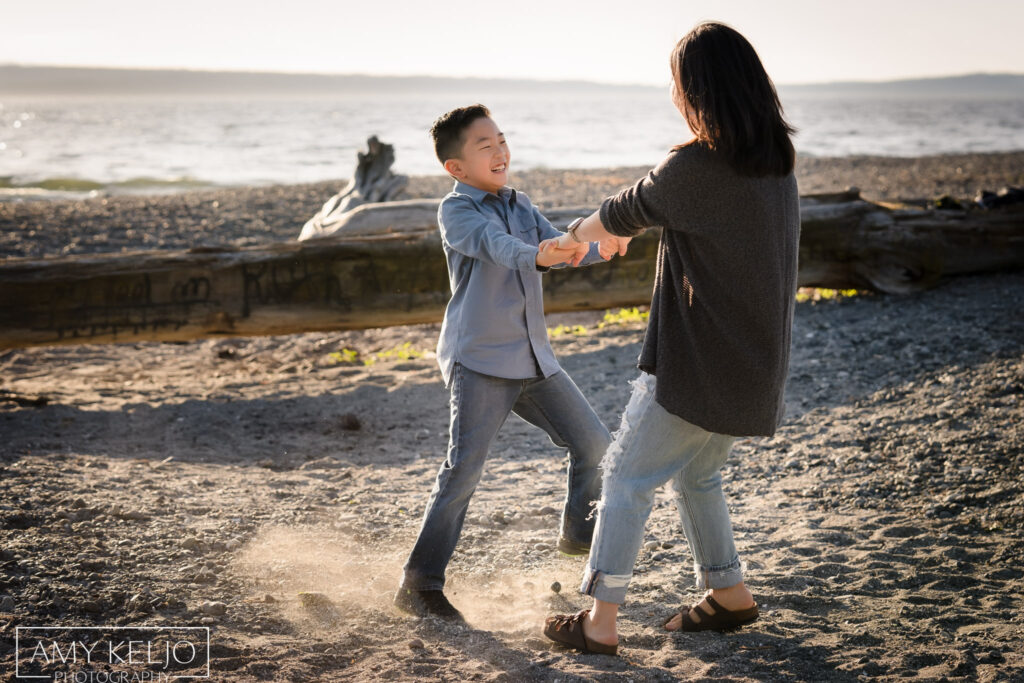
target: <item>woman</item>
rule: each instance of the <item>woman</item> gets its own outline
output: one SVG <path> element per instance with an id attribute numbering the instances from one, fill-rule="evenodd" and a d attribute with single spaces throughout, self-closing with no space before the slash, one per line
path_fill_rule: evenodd
<path id="1" fill-rule="evenodd" d="M 664 625 L 669 630 L 731 629 L 757 619 L 758 608 L 743 580 L 719 473 L 737 436 L 772 435 L 781 421 L 796 284 L 799 210 L 791 133 L 773 85 L 752 46 L 737 31 L 718 23 L 702 23 L 680 40 L 672 54 L 672 99 L 696 137 L 672 150 L 664 161 L 636 184 L 605 200 L 598 212 L 573 224 L 556 244 L 564 248 L 579 242 L 600 241 L 603 254 L 625 253 L 630 238 L 652 226 L 662 226 L 648 329 L 638 364 L 641 373 L 603 464 L 605 472 L 596 529 L 581 592 L 594 597 L 593 609 L 548 618 L 544 631 L 549 638 L 587 652 L 617 653 L 616 617 L 624 599 L 656 488 L 671 479 L 694 563 L 698 588 L 709 591 L 697 605 L 684 608 Z"/>

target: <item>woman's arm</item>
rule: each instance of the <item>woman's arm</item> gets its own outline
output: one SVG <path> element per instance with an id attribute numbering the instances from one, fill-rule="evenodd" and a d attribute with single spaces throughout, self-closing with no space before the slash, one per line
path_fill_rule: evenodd
<path id="1" fill-rule="evenodd" d="M 616 254 L 625 256 L 630 238 L 613 235 L 606 230 L 600 218 L 600 211 L 596 211 L 585 219 L 574 229 L 576 239 L 574 240 L 571 234 L 565 234 L 554 240 L 556 247 L 566 249 L 588 242 L 598 242 L 601 256 L 607 260 Z"/>

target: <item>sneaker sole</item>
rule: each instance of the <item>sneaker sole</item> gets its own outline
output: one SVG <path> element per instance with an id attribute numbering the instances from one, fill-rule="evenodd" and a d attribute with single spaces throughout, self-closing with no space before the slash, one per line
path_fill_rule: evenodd
<path id="1" fill-rule="evenodd" d="M 589 555 L 590 550 L 590 546 L 576 543 L 564 538 L 559 538 L 557 545 L 557 550 L 565 556 L 574 557 Z"/>

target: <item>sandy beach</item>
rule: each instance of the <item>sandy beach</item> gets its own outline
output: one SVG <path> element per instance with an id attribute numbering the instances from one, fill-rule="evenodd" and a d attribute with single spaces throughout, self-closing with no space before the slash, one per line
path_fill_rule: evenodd
<path id="1" fill-rule="evenodd" d="M 259 338 L 33 348 L 0 352 L 0 680 L 15 681 L 14 629 L 30 625 L 203 625 L 211 628 L 211 681 L 447 680 L 512 681 L 896 681 L 1024 681 L 1024 677 L 1024 278 L 1019 272 L 952 279 L 927 292 L 900 297 L 870 294 L 797 303 L 785 423 L 773 438 L 741 439 L 724 473 L 739 548 L 762 619 L 735 633 L 669 634 L 659 624 L 679 606 L 697 600 L 681 525 L 667 491 L 659 491 L 622 619 L 621 658 L 576 654 L 547 642 L 539 632 L 544 616 L 589 604 L 577 591 L 584 562 L 554 551 L 567 460 L 542 433 L 513 416 L 498 437 L 449 572 L 450 599 L 468 616 L 469 628 L 403 616 L 390 603 L 446 444 L 448 400 L 433 355 L 438 325 Z M 12 258 L 291 239 L 341 182 L 143 197 L 0 205 L 0 257 Z M 802 194 L 858 186 L 871 199 L 916 199 L 1024 184 L 1024 152 L 911 159 L 801 159 Z M 590 312 L 548 316 L 556 354 L 610 429 L 617 428 L 644 332 L 644 321 Z M 590 205 L 647 171 L 634 169 L 523 172 L 513 181 L 540 205 Z M 414 177 L 409 196 L 440 196 L 449 180 Z"/>

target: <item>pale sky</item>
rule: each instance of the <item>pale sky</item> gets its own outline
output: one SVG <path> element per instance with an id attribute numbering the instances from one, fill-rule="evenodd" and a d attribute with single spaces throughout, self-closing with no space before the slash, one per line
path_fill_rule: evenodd
<path id="1" fill-rule="evenodd" d="M 1019 0 L 863 0 L 853 3 L 824 0 L 663 0 L 511 1 L 451 0 L 248 0 L 54 0 L 48 1 L 4 0 L 0 28 L 0 63 L 405 75 L 467 76 L 657 84 L 669 82 L 668 55 L 676 40 L 702 19 L 726 21 L 750 39 L 776 83 L 801 83 L 846 80 L 879 80 L 986 72 L 1024 73 L 1024 3 Z"/>

